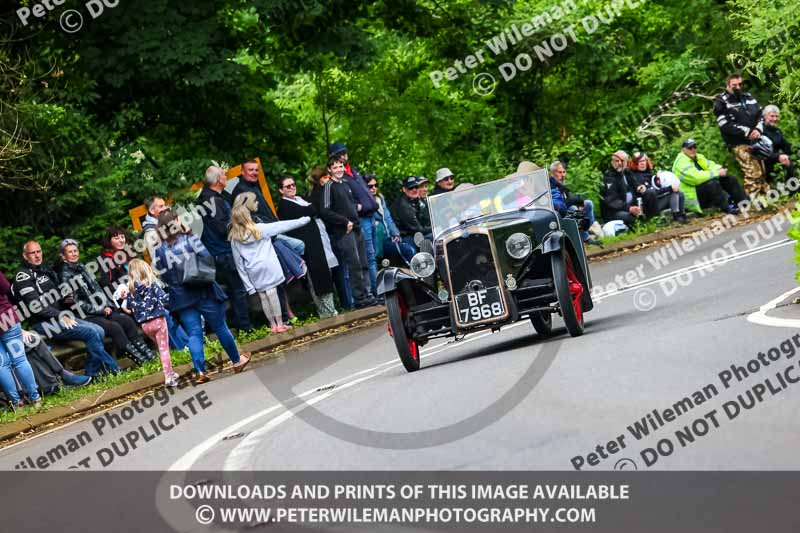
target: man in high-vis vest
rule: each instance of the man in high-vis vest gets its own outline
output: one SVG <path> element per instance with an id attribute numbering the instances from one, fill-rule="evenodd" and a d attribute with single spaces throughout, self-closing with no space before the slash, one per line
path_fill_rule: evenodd
<path id="1" fill-rule="evenodd" d="M 740 209 L 736 206 L 746 198 L 741 186 L 735 177 L 728 175 L 727 169 L 698 153 L 698 147 L 695 139 L 687 139 L 682 146 L 682 150 L 675 159 L 672 170 L 681 182 L 681 190 L 685 193 L 686 211 L 691 210 L 699 212 L 706 208 L 720 208 L 724 213 L 738 214 Z"/>

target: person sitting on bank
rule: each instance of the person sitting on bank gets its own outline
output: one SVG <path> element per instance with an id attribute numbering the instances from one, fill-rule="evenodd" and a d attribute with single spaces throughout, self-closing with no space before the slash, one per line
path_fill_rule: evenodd
<path id="1" fill-rule="evenodd" d="M 767 180 L 773 181 L 777 178 L 776 174 L 778 169 L 783 168 L 786 181 L 796 176 L 796 169 L 790 156 L 794 151 L 778 125 L 780 115 L 780 111 L 778 107 L 774 105 L 768 105 L 763 109 L 764 121 L 764 131 L 763 135 L 772 141 L 773 151 L 773 156 L 764 160 Z"/>
<path id="2" fill-rule="evenodd" d="M 58 279 L 55 273 L 44 265 L 41 246 L 35 241 L 28 241 L 23 248 L 23 266 L 17 273 L 12 284 L 12 293 L 16 301 L 21 302 L 32 312 L 28 322 L 34 331 L 46 338 L 66 341 L 77 340 L 86 343 L 88 358 L 84 372 L 86 376 L 96 377 L 105 372 L 116 373 L 121 370 L 116 361 L 105 349 L 103 342 L 104 333 L 102 327 L 74 317 L 71 312 L 61 312 L 60 305 L 63 299 L 54 302 L 49 295 L 59 294 Z"/>
<path id="3" fill-rule="evenodd" d="M 746 199 L 741 186 L 735 177 L 729 175 L 726 169 L 698 152 L 698 146 L 696 140 L 689 138 L 682 145 L 682 149 L 674 161 L 672 171 L 681 182 L 681 190 L 685 193 L 686 209 L 698 212 L 708 208 L 717 208 L 728 214 L 739 214 L 738 204 Z"/>
<path id="4" fill-rule="evenodd" d="M 635 200 L 634 189 L 631 185 L 631 178 L 627 168 L 628 154 L 621 150 L 612 154 L 611 166 L 603 175 L 601 188 L 599 192 L 601 204 L 601 213 L 605 221 L 620 220 L 628 227 L 632 227 L 637 219 L 645 215 Z"/>
<path id="5" fill-rule="evenodd" d="M 657 216 L 666 209 L 670 209 L 674 221 L 681 223 L 689 222 L 685 214 L 685 196 L 678 183 L 662 186 L 660 179 L 654 172 L 652 160 L 645 153 L 636 152 L 630 162 L 629 167 L 632 184 L 635 188 L 636 196 L 642 198 L 645 217 L 650 218 Z"/>
<path id="6" fill-rule="evenodd" d="M 67 304 L 75 304 L 79 306 L 86 321 L 100 326 L 116 347 L 118 355 L 125 354 L 138 365 L 155 359 L 155 355 L 143 341 L 135 321 L 126 313 L 122 312 L 113 301 L 107 297 L 99 283 L 80 261 L 80 254 L 77 241 L 70 239 L 65 239 L 60 242 L 59 250 L 62 262 L 59 273 L 61 283 L 74 288 Z"/>
<path id="7" fill-rule="evenodd" d="M 35 331 L 22 330 L 26 351 L 26 356 L 32 368 L 37 385 L 44 395 L 53 394 L 59 391 L 62 385 L 69 387 L 79 387 L 87 385 L 93 380 L 89 375 L 79 375 L 67 370 L 53 354 L 50 348 Z"/>

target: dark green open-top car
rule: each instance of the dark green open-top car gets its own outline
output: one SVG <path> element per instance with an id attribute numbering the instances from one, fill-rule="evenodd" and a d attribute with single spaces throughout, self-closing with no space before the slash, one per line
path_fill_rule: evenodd
<path id="1" fill-rule="evenodd" d="M 561 316 L 570 335 L 579 337 L 584 331 L 584 313 L 592 309 L 590 274 L 576 220 L 560 217 L 553 208 L 548 175 L 543 169 L 527 173 L 518 173 L 499 180 L 430 197 L 429 202 L 433 241 L 420 242 L 420 251 L 412 260 L 408 268 L 385 267 L 379 274 L 378 292 L 385 296 L 389 322 L 389 333 L 393 336 L 401 361 L 409 372 L 420 368 L 420 348 L 433 338 L 463 335 L 485 329 L 494 329 L 529 317 L 536 331 L 543 336 L 551 334 L 553 312 Z"/>

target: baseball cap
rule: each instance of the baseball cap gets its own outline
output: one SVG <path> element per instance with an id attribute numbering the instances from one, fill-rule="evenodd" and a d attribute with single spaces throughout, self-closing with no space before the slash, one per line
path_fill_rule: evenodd
<path id="1" fill-rule="evenodd" d="M 416 188 L 420 183 L 417 177 L 418 176 L 409 176 L 404 179 L 402 187 L 403 186 L 404 188 L 411 189 Z"/>
<path id="2" fill-rule="evenodd" d="M 682 146 L 683 148 L 687 148 L 696 147 L 698 143 L 692 138 L 690 138 L 683 142 Z"/>
<path id="3" fill-rule="evenodd" d="M 454 176 L 453 172 L 448 168 L 444 167 L 445 168 L 441 168 L 436 171 L 435 181 L 438 183 L 438 182 L 450 177 Z"/>

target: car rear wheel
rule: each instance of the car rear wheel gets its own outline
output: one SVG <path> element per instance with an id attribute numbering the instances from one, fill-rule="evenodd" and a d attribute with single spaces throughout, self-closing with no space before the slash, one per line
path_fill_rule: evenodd
<path id="1" fill-rule="evenodd" d="M 389 333 L 393 338 L 401 361 L 408 372 L 412 372 L 420 369 L 419 349 L 418 344 L 409 336 L 405 326 L 406 320 L 408 316 L 408 307 L 402 295 L 398 291 L 394 291 L 385 295 L 385 300 L 389 322 Z"/>
<path id="2" fill-rule="evenodd" d="M 531 313 L 530 319 L 534 328 L 539 335 L 543 337 L 546 337 L 550 335 L 552 331 L 552 313 L 540 311 Z"/>
<path id="3" fill-rule="evenodd" d="M 551 262 L 555 287 L 559 305 L 566 328 L 570 335 L 574 337 L 582 335 L 584 331 L 584 323 L 581 299 L 584 287 L 575 274 L 571 258 L 566 251 L 551 253 Z"/>

